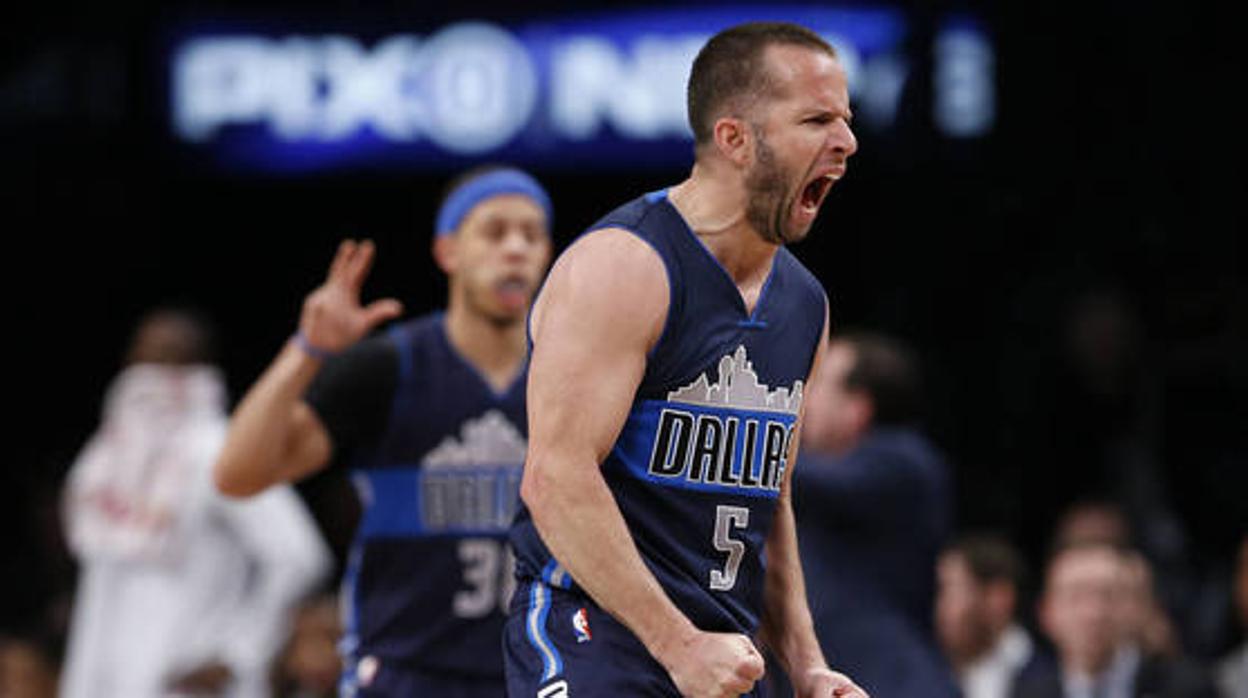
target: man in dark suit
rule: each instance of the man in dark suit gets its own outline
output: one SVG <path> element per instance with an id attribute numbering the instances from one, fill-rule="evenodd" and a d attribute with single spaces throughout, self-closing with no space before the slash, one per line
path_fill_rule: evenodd
<path id="1" fill-rule="evenodd" d="M 1039 618 L 1042 626 L 1056 648 L 1058 663 L 1056 670 L 1037 677 L 1027 683 L 1019 693 L 1022 698 L 1215 698 L 1213 686 L 1203 671 L 1184 660 L 1163 658 L 1143 651 L 1137 641 L 1139 629 L 1133 625 L 1138 617 L 1131 580 L 1130 553 L 1102 543 L 1086 543 L 1059 549 L 1049 561 L 1044 592 L 1039 607 Z"/>
<path id="2" fill-rule="evenodd" d="M 1040 672 L 1051 671 L 1052 659 L 1038 647 L 1031 636 L 1017 621 L 1019 598 L 1024 582 L 1024 565 L 1020 555 L 1006 539 L 991 533 L 964 536 L 942 552 L 937 568 L 938 590 L 935 615 L 937 635 L 944 653 L 954 667 L 964 698 L 1016 698 L 1019 685 Z"/>
<path id="3" fill-rule="evenodd" d="M 951 674 L 936 648 L 931 631 L 935 560 L 950 531 L 951 492 L 945 459 L 915 426 L 919 396 L 918 369 L 909 351 L 894 340 L 873 334 L 847 333 L 833 339 L 818 373 L 808 387 L 799 464 L 794 471 L 794 500 L 801 553 L 816 632 L 827 655 L 874 696 L 932 698 L 957 695 Z"/>

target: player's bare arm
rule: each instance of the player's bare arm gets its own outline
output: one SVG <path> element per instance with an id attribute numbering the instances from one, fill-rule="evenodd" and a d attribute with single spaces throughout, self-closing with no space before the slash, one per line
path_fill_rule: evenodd
<path id="1" fill-rule="evenodd" d="M 662 261 L 647 244 L 624 230 L 607 229 L 583 237 L 558 260 L 534 309 L 532 321 L 534 349 L 531 361 L 528 400 L 530 441 L 521 494 L 547 547 L 577 582 L 598 604 L 628 627 L 667 670 L 684 696 L 736 696 L 750 689 L 763 672 L 762 658 L 744 635 L 700 632 L 671 601 L 644 563 L 599 468 L 620 432 L 646 368 L 646 357 L 661 335 L 668 307 L 668 282 Z"/>
<path id="2" fill-rule="evenodd" d="M 321 356 L 341 352 L 369 333 L 376 326 L 401 314 L 401 305 L 394 299 L 378 300 L 364 307 L 360 302 L 360 291 L 374 260 L 375 250 L 373 243 L 346 240 L 339 246 L 324 283 L 306 297 L 299 322 L 301 341 L 288 343 L 244 397 L 232 415 L 227 440 L 213 469 L 217 488 L 231 496 L 250 496 L 278 482 L 296 480 L 326 466 L 334 450 L 327 429 L 301 398 L 324 362 Z"/>
<path id="3" fill-rule="evenodd" d="M 798 698 L 867 698 L 867 694 L 847 677 L 829 669 L 815 634 L 806 594 L 796 535 L 796 525 L 791 502 L 792 467 L 796 464 L 799 438 L 793 438 L 786 461 L 789 465 L 782 482 L 778 503 L 766 545 L 768 563 L 764 594 L 763 639 L 771 648 L 792 680 Z M 820 343 L 807 380 L 807 385 L 818 369 L 828 343 L 828 321 L 825 307 L 825 321 Z"/>

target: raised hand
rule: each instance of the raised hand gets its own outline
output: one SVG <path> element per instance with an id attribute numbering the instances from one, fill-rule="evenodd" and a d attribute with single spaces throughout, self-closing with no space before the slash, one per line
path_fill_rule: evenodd
<path id="1" fill-rule="evenodd" d="M 735 698 L 751 690 L 764 673 L 764 660 L 750 639 L 742 634 L 703 632 L 699 631 L 689 640 L 672 648 L 667 657 L 661 659 L 681 694 L 687 698 Z"/>
<path id="2" fill-rule="evenodd" d="M 380 323 L 396 317 L 402 312 L 402 305 L 392 297 L 375 301 L 364 307 L 360 301 L 361 288 L 371 268 L 375 253 L 375 246 L 369 239 L 362 242 L 345 239 L 340 245 L 332 262 L 325 282 L 307 296 L 304 302 L 299 327 L 305 341 L 313 347 L 324 352 L 334 353 L 344 350 L 366 335 Z"/>
<path id="3" fill-rule="evenodd" d="M 845 675 L 833 671 L 825 667 L 815 667 L 807 670 L 800 675 L 795 677 L 796 692 L 797 698 L 869 698 L 868 694 Z"/>

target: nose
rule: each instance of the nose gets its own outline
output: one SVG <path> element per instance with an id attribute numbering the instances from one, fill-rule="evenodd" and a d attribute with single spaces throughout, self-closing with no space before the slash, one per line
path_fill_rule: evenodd
<path id="1" fill-rule="evenodd" d="M 829 144 L 832 150 L 843 158 L 847 158 L 851 156 L 856 152 L 858 145 L 857 140 L 848 122 L 843 119 L 838 119 L 829 140 Z"/>
<path id="2" fill-rule="evenodd" d="M 502 251 L 508 257 L 521 257 L 530 253 L 531 249 L 537 245 L 532 241 L 532 237 L 522 226 L 511 226 L 507 231 L 503 238 L 502 245 Z"/>

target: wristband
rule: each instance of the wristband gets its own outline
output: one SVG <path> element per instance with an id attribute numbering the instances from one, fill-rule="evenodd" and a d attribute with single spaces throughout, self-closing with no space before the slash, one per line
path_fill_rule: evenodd
<path id="1" fill-rule="evenodd" d="M 336 356 L 338 352 L 327 350 L 316 346 L 311 343 L 303 332 L 300 330 L 295 333 L 291 340 L 299 349 L 312 358 L 323 361 L 327 360 Z"/>

